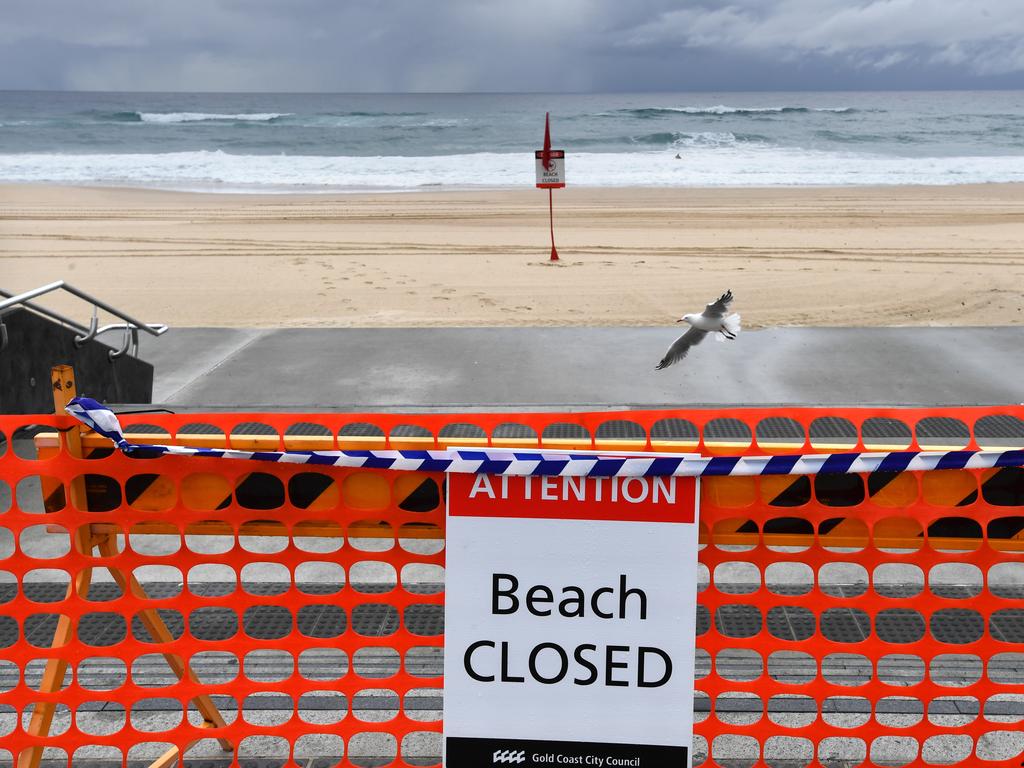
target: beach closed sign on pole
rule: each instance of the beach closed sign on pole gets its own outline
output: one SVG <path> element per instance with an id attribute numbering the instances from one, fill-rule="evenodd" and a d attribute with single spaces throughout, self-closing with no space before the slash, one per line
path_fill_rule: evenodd
<path id="1" fill-rule="evenodd" d="M 536 187 L 544 189 L 565 188 L 565 150 L 550 150 L 545 158 L 543 150 L 537 150 L 535 155 Z"/>
<path id="2" fill-rule="evenodd" d="M 543 149 L 535 151 L 536 187 L 541 188 L 552 189 L 565 187 L 565 150 L 554 150 L 551 145 L 550 124 L 549 114 L 545 115 L 545 131 Z"/>
<path id="3" fill-rule="evenodd" d="M 584 477 L 452 474 L 448 475 L 446 552 L 444 726 L 446 768 L 481 768 L 491 765 L 629 767 L 688 766 L 691 753 L 697 569 L 697 479 L 690 477 Z"/>

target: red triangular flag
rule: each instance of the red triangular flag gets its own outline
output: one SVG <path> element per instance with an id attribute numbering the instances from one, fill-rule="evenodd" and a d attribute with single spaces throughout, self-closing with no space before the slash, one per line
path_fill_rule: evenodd
<path id="1" fill-rule="evenodd" d="M 542 164 L 545 170 L 551 170 L 551 143 L 549 123 L 549 113 L 546 113 L 545 122 L 545 130 L 544 143 L 542 153 Z"/>

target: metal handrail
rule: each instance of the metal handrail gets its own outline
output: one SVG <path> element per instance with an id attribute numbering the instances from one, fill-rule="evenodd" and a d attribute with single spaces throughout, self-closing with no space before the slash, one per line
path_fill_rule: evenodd
<path id="1" fill-rule="evenodd" d="M 144 323 L 64 281 L 60 280 L 16 295 L 0 289 L 0 296 L 6 297 L 0 303 L 0 350 L 6 346 L 7 336 L 2 320 L 4 314 L 18 307 L 24 307 L 67 326 L 78 332 L 74 340 L 75 345 L 79 347 L 102 334 L 114 330 L 124 330 L 124 338 L 120 348 L 107 352 L 111 361 L 130 352 L 136 356 L 138 351 L 138 331 L 142 330 L 157 338 L 168 330 L 167 324 Z M 63 290 L 90 303 L 94 309 L 88 328 L 54 311 L 41 306 L 30 300 L 58 290 Z M 125 322 L 98 326 L 97 309 L 101 309 L 119 318 Z"/>

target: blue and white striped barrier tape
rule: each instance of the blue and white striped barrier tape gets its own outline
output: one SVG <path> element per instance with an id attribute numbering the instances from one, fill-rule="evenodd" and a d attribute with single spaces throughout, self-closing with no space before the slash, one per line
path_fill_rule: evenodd
<path id="1" fill-rule="evenodd" d="M 307 465 L 416 471 L 524 475 L 624 477 L 685 476 L 804 475 L 1018 467 L 1024 465 L 1024 450 L 978 451 L 901 451 L 877 453 L 842 453 L 795 455 L 711 457 L 673 456 L 622 456 L 545 451 L 523 451 L 504 449 L 293 451 L 273 452 L 136 444 L 127 442 L 116 417 L 110 410 L 90 398 L 77 397 L 66 407 L 68 413 L 111 441 L 126 454 L 135 456 L 180 455 Z"/>

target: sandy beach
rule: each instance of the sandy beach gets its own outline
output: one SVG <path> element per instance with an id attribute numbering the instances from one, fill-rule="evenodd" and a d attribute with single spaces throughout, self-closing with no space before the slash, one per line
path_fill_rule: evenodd
<path id="1" fill-rule="evenodd" d="M 938 187 L 717 189 L 567 189 L 555 195 L 556 237 L 562 261 L 548 263 L 547 195 L 537 190 L 307 195 L 236 195 L 22 185 L 0 186 L 0 287 L 16 292 L 62 278 L 150 321 L 180 326 L 437 326 L 664 325 L 731 287 L 747 327 L 787 326 L 1024 325 L 1024 184 Z M 86 320 L 83 304 L 54 296 L 45 305 Z"/>

